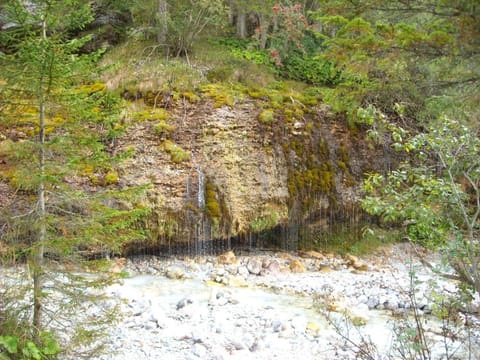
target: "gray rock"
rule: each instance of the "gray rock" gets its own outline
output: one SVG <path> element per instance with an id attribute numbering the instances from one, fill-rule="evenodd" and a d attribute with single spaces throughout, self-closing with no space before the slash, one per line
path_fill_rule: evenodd
<path id="1" fill-rule="evenodd" d="M 179 310 L 190 304 L 194 303 L 193 302 L 190 298 L 182 298 L 176 305 L 176 310 Z"/>
<path id="2" fill-rule="evenodd" d="M 246 266 L 239 266 L 237 271 L 238 275 L 244 277 L 244 278 L 248 277 L 250 273 Z"/>
<path id="3" fill-rule="evenodd" d="M 272 260 L 265 264 L 266 265 L 264 271 L 268 274 L 276 275 L 280 273 L 280 266 L 279 262 L 275 259 Z"/>
<path id="4" fill-rule="evenodd" d="M 166 269 L 165 276 L 170 279 L 175 280 L 179 280 L 184 279 L 186 278 L 186 274 L 184 269 L 178 266 L 171 266 Z"/>
<path id="5" fill-rule="evenodd" d="M 272 323 L 272 327 L 274 332 L 278 332 L 282 331 L 283 325 L 281 321 L 277 320 Z"/>
<path id="6" fill-rule="evenodd" d="M 379 303 L 379 299 L 377 297 L 371 296 L 370 296 L 367 301 L 366 304 L 370 310 L 372 309 L 376 309 L 378 307 Z"/>
<path id="7" fill-rule="evenodd" d="M 260 275 L 261 272 L 263 267 L 262 262 L 262 261 L 256 258 L 250 258 L 247 264 L 247 268 L 249 272 L 250 273 L 254 275 Z"/>
<path id="8" fill-rule="evenodd" d="M 204 359 L 206 358 L 207 353 L 207 349 L 204 345 L 199 343 L 195 343 L 192 347 L 192 353 L 199 358 Z"/>

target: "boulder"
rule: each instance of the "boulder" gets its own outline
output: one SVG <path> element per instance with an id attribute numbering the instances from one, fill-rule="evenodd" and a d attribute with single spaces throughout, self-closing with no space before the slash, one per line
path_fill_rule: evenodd
<path id="1" fill-rule="evenodd" d="M 278 261 L 275 259 L 269 261 L 264 264 L 264 272 L 266 273 L 275 275 L 280 273 L 281 271 L 280 265 Z"/>
<path id="2" fill-rule="evenodd" d="M 250 274 L 256 275 L 260 275 L 261 272 L 263 267 L 262 265 L 262 261 L 257 258 L 250 258 L 247 264 L 247 268 Z"/>
<path id="3" fill-rule="evenodd" d="M 220 264 L 237 264 L 237 260 L 235 255 L 233 251 L 228 251 L 218 256 L 217 261 Z"/>
<path id="4" fill-rule="evenodd" d="M 349 266 L 358 271 L 368 271 L 369 269 L 369 265 L 365 262 L 361 260 L 357 257 L 347 253 L 346 257 L 345 262 L 347 266 Z"/>
<path id="5" fill-rule="evenodd" d="M 310 258 L 320 260 L 324 260 L 325 257 L 324 256 L 322 253 L 312 250 L 308 251 L 303 251 L 299 252 L 299 255 L 304 258 Z"/>
<path id="6" fill-rule="evenodd" d="M 114 263 L 111 265 L 109 270 L 111 273 L 115 273 L 117 274 L 121 273 L 124 269 L 126 262 L 126 258 L 117 258 L 119 259 L 115 259 Z"/>
<path id="7" fill-rule="evenodd" d="M 300 273 L 305 272 L 306 269 L 304 264 L 299 260 L 293 260 L 292 262 L 291 260 L 289 267 L 291 272 L 294 273 Z"/>
<path id="8" fill-rule="evenodd" d="M 178 266 L 171 266 L 166 269 L 165 274 L 166 277 L 173 280 L 178 280 L 185 279 L 186 275 L 185 270 L 182 268 Z"/>

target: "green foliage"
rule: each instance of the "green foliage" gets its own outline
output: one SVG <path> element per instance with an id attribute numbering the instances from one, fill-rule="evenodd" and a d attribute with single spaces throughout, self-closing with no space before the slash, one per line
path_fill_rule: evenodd
<path id="1" fill-rule="evenodd" d="M 33 341 L 24 339 L 17 336 L 0 336 L 0 359 L 12 360 L 15 359 L 32 359 L 36 360 L 47 359 L 51 359 L 56 357 L 56 355 L 60 353 L 61 349 L 57 343 L 49 332 L 42 332 L 40 335 L 40 343 L 38 344 Z"/>
<path id="2" fill-rule="evenodd" d="M 294 54 L 283 60 L 283 65 L 280 70 L 280 73 L 287 78 L 305 82 L 314 85 L 320 85 L 333 86 L 338 84 L 340 80 L 340 73 L 332 63 L 320 57 L 314 56 L 307 56 L 300 54 Z"/>
<path id="3" fill-rule="evenodd" d="M 462 280 L 474 287 L 476 291 L 480 291 L 480 282 L 478 265 L 479 241 L 478 237 L 480 208 L 479 209 L 480 194 L 478 186 L 480 179 L 480 140 L 472 129 L 458 122 L 445 117 L 441 119 L 426 132 L 413 136 L 407 131 L 391 124 L 385 125 L 391 135 L 394 149 L 407 153 L 409 157 L 395 170 L 385 175 L 371 174 L 365 182 L 365 190 L 368 196 L 363 200 L 362 205 L 368 212 L 381 216 L 385 222 L 403 225 L 408 236 L 426 246 L 435 247 L 444 246 L 447 261 L 457 272 Z"/>
<path id="4" fill-rule="evenodd" d="M 19 340 L 17 336 L 0 336 L 0 345 L 10 354 L 16 354 L 18 351 L 18 340 Z"/>
<path id="5" fill-rule="evenodd" d="M 356 108 L 361 107 L 365 108 L 372 103 L 385 114 L 396 115 L 392 110 L 395 103 L 405 104 L 404 121 L 414 124 L 420 120 L 431 120 L 441 115 L 442 111 L 431 112 L 433 104 L 440 104 L 438 100 L 449 101 L 448 114 L 456 118 L 464 117 L 465 112 L 476 113 L 474 104 L 478 99 L 476 88 L 480 79 L 478 67 L 473 64 L 478 61 L 478 53 L 471 50 L 479 46 L 478 42 L 480 29 L 471 19 L 479 19 L 479 8 L 469 6 L 467 2 L 450 2 L 437 6 L 435 2 L 418 0 L 408 2 L 398 1 L 385 2 L 381 1 L 361 0 L 347 6 L 345 0 L 320 1 L 320 9 L 312 16 L 323 25 L 317 35 L 322 40 L 323 54 L 341 73 L 337 88 L 329 91 L 324 98 L 337 111 L 346 113 L 351 126 L 356 120 Z"/>
<path id="6" fill-rule="evenodd" d="M 7 176 L 15 190 L 25 190 L 9 206 L 1 207 L 0 220 L 7 230 L 2 233 L 2 242 L 13 252 L 13 260 L 27 261 L 30 271 L 7 283 L 3 294 L 22 294 L 22 306 L 2 303 L 1 311 L 11 315 L 7 322 L 15 325 L 2 336 L 16 335 L 15 329 L 22 327 L 26 330 L 19 338 L 18 357 L 32 359 L 49 358 L 59 351 L 56 339 L 69 339 L 61 344 L 63 348 L 78 347 L 94 350 L 101 341 L 98 335 L 111 321 L 111 308 L 98 309 L 98 318 L 78 318 L 83 329 L 77 329 L 63 319 L 86 314 L 86 308 L 100 300 L 91 290 L 110 284 L 108 275 L 91 280 L 76 273 L 63 272 L 65 263 L 80 270 L 83 256 L 118 252 L 125 240 L 142 237 L 142 233 L 135 225 L 149 210 L 135 205 L 144 189 L 102 190 L 92 191 L 87 180 L 89 176 L 105 174 L 102 186 L 117 183 L 119 174 L 114 170 L 116 165 L 125 155 L 112 156 L 106 147 L 121 131 L 119 116 L 121 110 L 119 101 L 106 91 L 105 85 L 99 82 L 97 63 L 102 52 L 86 53 L 82 50 L 91 37 L 73 38 L 71 34 L 79 34 L 93 18 L 89 3 L 81 1 L 52 1 L 40 0 L 27 3 L 15 0 L 8 0 L 2 9 L 5 21 L 18 25 L 0 33 L 2 44 L 8 44 L 8 51 L 0 59 L 2 71 L 0 82 L 0 127 L 14 131 L 19 127 L 24 129 L 22 142 L 12 138 L 0 147 L 1 155 L 7 166 L 6 174 L 1 171 L 1 177 Z M 45 254 L 49 255 L 55 262 L 47 260 Z M 47 338 L 44 329 L 53 334 Z M 74 343 L 79 337 L 83 343 Z"/>
<path id="7" fill-rule="evenodd" d="M 154 38 L 171 53 L 175 56 L 187 56 L 192 52 L 195 42 L 203 35 L 212 29 L 218 30 L 222 28 L 226 18 L 226 9 L 221 0 L 203 0 L 199 1 L 185 0 L 179 0 L 175 1 L 167 0 L 162 1 L 153 1 L 133 2 L 132 7 L 132 13 L 136 27 L 132 29 L 131 36 L 138 38 Z"/>

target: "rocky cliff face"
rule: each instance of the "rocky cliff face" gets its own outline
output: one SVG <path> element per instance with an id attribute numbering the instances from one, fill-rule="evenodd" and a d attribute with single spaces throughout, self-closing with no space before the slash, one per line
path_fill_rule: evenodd
<path id="1" fill-rule="evenodd" d="M 350 131 L 343 120 L 334 117 L 321 105 L 307 106 L 302 104 L 301 116 L 293 118 L 281 109 L 274 110 L 272 119 L 262 121 L 263 108 L 256 99 L 248 98 L 230 105 L 221 105 L 205 98 L 189 101 L 185 96 L 163 105 L 168 106 L 166 119 L 148 118 L 129 126 L 116 145 L 116 151 L 133 150 L 134 156 L 121 165 L 119 185 L 135 185 L 152 183 L 146 201 L 152 208 L 152 213 L 145 223 L 151 233 L 151 239 L 134 248 L 162 248 L 174 251 L 179 248 L 193 252 L 211 252 L 209 242 L 215 240 L 221 244 L 220 249 L 230 246 L 231 242 L 261 246 L 274 244 L 288 248 L 304 247 L 331 227 L 334 222 L 355 221 L 360 214 L 358 204 L 364 172 L 380 167 L 372 160 L 381 156 L 368 148 L 359 129 Z M 157 110 L 147 105 L 146 110 L 152 114 Z M 140 102 L 149 104 L 146 97 Z"/>

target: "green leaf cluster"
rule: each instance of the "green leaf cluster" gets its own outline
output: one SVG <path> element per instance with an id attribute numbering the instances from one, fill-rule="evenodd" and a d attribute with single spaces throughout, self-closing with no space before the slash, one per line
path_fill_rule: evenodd
<path id="1" fill-rule="evenodd" d="M 4 360 L 23 359 L 30 359 L 37 360 L 55 358 L 61 351 L 60 347 L 49 332 L 42 332 L 40 335 L 39 344 L 35 343 L 34 341 L 21 339 L 17 336 L 12 336 L 8 335 L 0 336 L 0 359 Z"/>
<path id="2" fill-rule="evenodd" d="M 458 273 L 461 279 L 480 292 L 479 264 L 480 242 L 479 236 L 480 226 L 479 220 L 480 212 L 480 141 L 475 131 L 460 122 L 444 117 L 430 127 L 429 131 L 415 135 L 393 124 L 385 124 L 392 139 L 392 147 L 409 155 L 396 169 L 384 175 L 372 174 L 366 179 L 364 188 L 366 196 L 362 203 L 363 208 L 370 213 L 381 217 L 385 223 L 401 225 L 409 238 L 426 246 L 436 248 L 443 248 L 448 262 Z"/>

